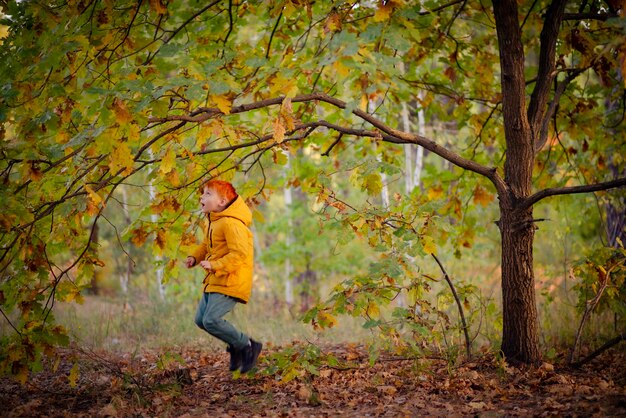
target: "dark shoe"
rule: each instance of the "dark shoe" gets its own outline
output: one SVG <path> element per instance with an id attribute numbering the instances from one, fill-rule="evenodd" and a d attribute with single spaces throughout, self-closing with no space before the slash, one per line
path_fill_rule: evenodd
<path id="1" fill-rule="evenodd" d="M 238 370 L 241 366 L 242 364 L 243 350 L 239 350 L 229 345 L 226 350 L 226 351 L 230 353 L 230 362 L 229 371 L 233 371 Z"/>
<path id="2" fill-rule="evenodd" d="M 245 373 L 252 369 L 256 364 L 257 360 L 262 348 L 262 343 L 250 339 L 251 344 L 242 350 L 242 362 L 241 373 Z"/>

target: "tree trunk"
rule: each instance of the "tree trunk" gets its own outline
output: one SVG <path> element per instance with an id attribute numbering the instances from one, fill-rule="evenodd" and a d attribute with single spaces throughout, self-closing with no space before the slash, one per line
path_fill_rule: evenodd
<path id="1" fill-rule="evenodd" d="M 519 213 L 504 199 L 500 199 L 501 218 L 499 222 L 502 242 L 502 294 L 503 316 L 503 329 L 501 350 L 508 362 L 515 363 L 537 363 L 541 357 L 539 349 L 537 311 L 534 285 L 533 256 L 534 223 L 532 221 L 532 209 Z"/>
<path id="2" fill-rule="evenodd" d="M 502 104 L 506 142 L 506 158 L 504 166 L 505 182 L 508 190 L 499 196 L 501 217 L 499 224 L 502 242 L 502 283 L 503 329 L 501 350 L 508 362 L 535 363 L 540 360 L 536 303 L 535 299 L 533 261 L 533 251 L 534 227 L 532 209 L 520 210 L 518 205 L 532 193 L 532 168 L 534 164 L 534 145 L 533 136 L 526 110 L 526 89 L 524 69 L 525 59 L 518 18 L 518 13 L 516 0 L 498 0 L 493 3 L 500 54 L 502 99 Z"/>

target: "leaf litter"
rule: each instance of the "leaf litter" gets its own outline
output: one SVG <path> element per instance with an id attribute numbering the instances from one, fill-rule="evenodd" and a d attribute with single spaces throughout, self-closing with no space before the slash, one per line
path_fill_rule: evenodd
<path id="1" fill-rule="evenodd" d="M 626 353 L 622 351 L 605 352 L 601 357 L 577 369 L 557 364 L 544 363 L 538 367 L 510 367 L 486 353 L 468 362 L 451 365 L 443 359 L 433 358 L 411 359 L 382 354 L 372 366 L 365 347 L 353 345 L 324 346 L 323 352 L 332 353 L 338 361 L 337 365 L 320 367 L 314 374 L 306 372 L 286 382 L 279 374 L 268 374 L 272 354 L 278 353 L 282 347 L 270 347 L 262 353 L 256 373 L 242 375 L 228 371 L 228 355 L 224 352 L 181 349 L 175 353 L 144 352 L 135 355 L 74 349 L 62 351 L 54 366 L 34 375 L 23 385 L 8 377 L 0 378 L 0 415 L 8 417 L 44 416 L 55 417 L 127 417 L 174 417 L 279 416 L 283 417 L 380 416 L 626 416 Z M 79 374 L 75 373 L 75 364 L 79 364 Z"/>

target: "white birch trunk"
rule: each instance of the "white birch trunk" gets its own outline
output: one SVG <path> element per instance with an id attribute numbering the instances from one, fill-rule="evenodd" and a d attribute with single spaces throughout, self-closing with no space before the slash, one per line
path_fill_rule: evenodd
<path id="1" fill-rule="evenodd" d="M 128 289 L 132 267 L 132 260 L 128 257 L 126 270 L 119 276 L 121 290 L 125 297 L 128 293 Z M 122 208 L 126 225 L 130 225 L 131 221 L 128 209 L 128 196 L 126 186 L 122 185 L 117 189 L 121 191 L 122 204 Z"/>
<path id="2" fill-rule="evenodd" d="M 292 223 L 291 208 L 293 202 L 292 189 L 287 186 L 284 189 L 284 199 L 288 221 L 288 230 L 286 240 L 287 248 L 291 248 L 294 242 L 293 227 Z M 294 305 L 294 295 L 292 273 L 292 266 L 290 257 L 287 257 L 285 261 L 285 301 L 290 308 Z M 286 173 L 289 173 L 290 167 L 290 155 L 287 153 Z"/>
<path id="3" fill-rule="evenodd" d="M 413 174 L 413 187 L 419 187 L 421 183 L 421 174 L 423 167 L 423 155 L 424 151 L 423 147 L 418 145 L 417 148 L 415 163 L 415 168 Z M 426 136 L 425 123 L 425 115 L 423 107 L 420 107 L 417 113 L 418 119 L 418 134 L 422 136 Z M 419 92 L 418 96 L 423 99 L 424 92 Z"/>
<path id="4" fill-rule="evenodd" d="M 413 178 L 413 150 L 414 146 L 411 144 L 404 145 L 405 161 L 405 192 L 408 196 L 411 193 L 414 187 Z M 410 132 L 409 111 L 406 102 L 402 102 L 402 110 L 401 114 L 402 120 L 402 129 L 406 132 Z"/>
<path id="5" fill-rule="evenodd" d="M 155 259 L 157 267 L 156 271 L 157 287 L 159 298 L 163 301 L 165 301 L 165 288 L 163 284 L 164 270 L 162 263 L 162 256 L 159 255 L 155 255 Z M 156 198 L 156 191 L 152 181 L 150 181 L 148 186 L 150 198 L 150 201 L 153 202 Z M 151 220 L 155 225 L 158 221 L 158 214 L 151 214 Z M 148 149 L 149 154 L 151 159 L 154 158 L 152 150 Z"/>

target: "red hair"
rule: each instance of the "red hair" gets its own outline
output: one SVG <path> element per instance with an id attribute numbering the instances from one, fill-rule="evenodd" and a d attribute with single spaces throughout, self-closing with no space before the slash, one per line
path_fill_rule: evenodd
<path id="1" fill-rule="evenodd" d="M 200 190 L 202 194 L 204 188 L 208 188 L 213 190 L 221 196 L 230 202 L 234 200 L 238 196 L 232 184 L 226 181 L 219 180 L 215 179 L 211 179 L 204 183 Z"/>

